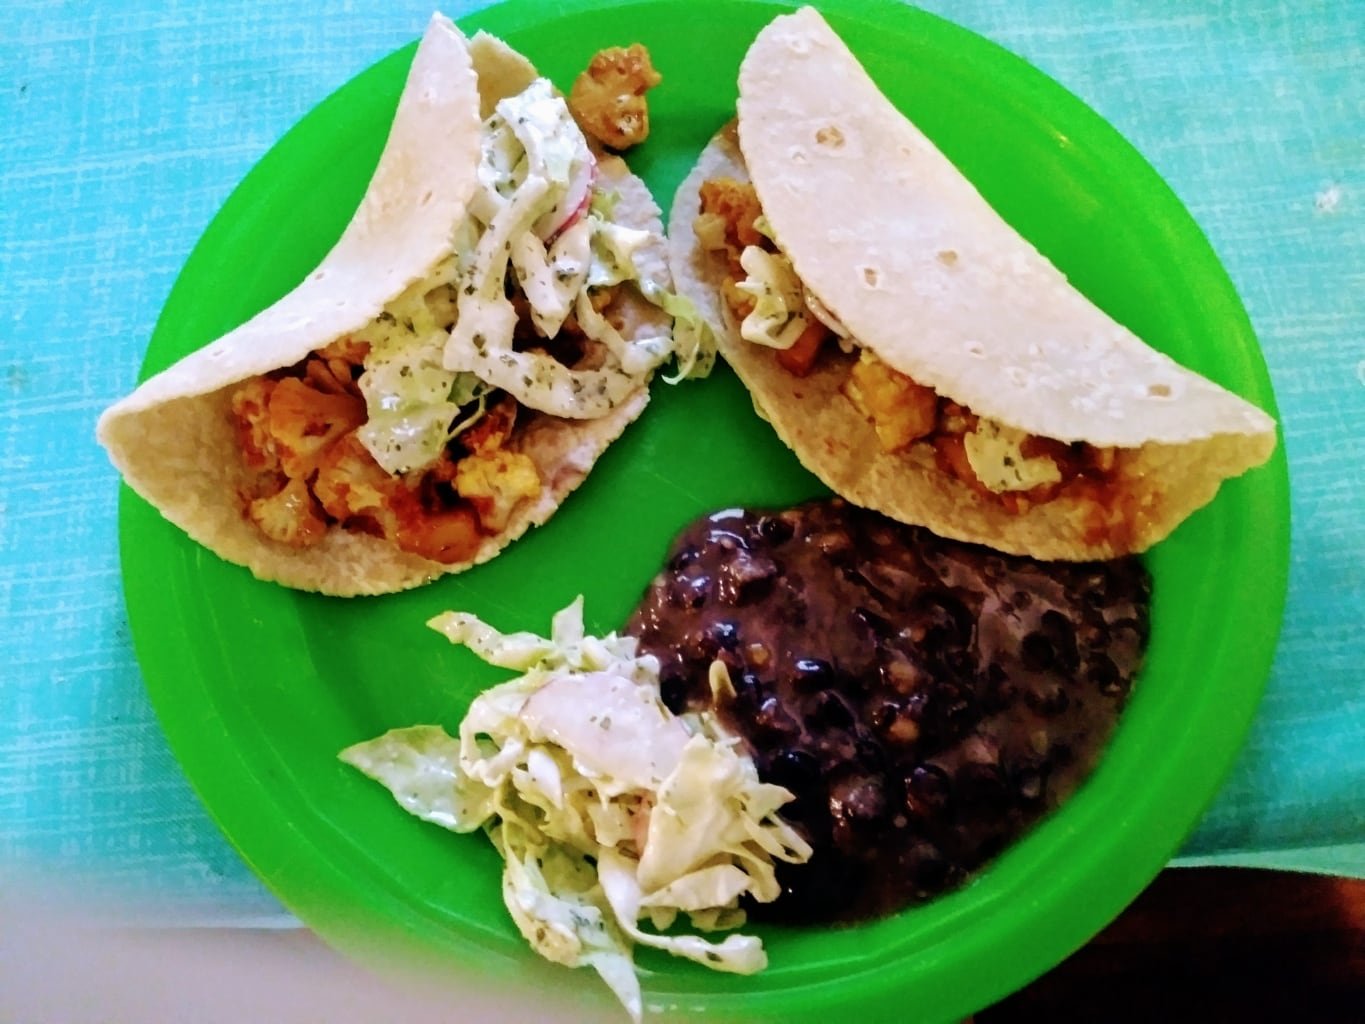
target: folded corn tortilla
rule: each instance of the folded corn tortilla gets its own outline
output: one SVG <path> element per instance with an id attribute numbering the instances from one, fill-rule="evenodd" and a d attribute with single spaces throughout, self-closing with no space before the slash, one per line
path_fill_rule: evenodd
<path id="1" fill-rule="evenodd" d="M 1006 223 L 937 148 L 884 97 L 842 41 L 815 11 L 806 8 L 775 20 L 758 35 L 740 67 L 738 121 L 715 137 L 675 196 L 669 228 L 673 279 L 718 330 L 721 351 L 749 389 L 757 407 L 806 467 L 844 498 L 943 535 L 1046 559 L 1077 560 L 1112 557 L 1144 550 L 1213 498 L 1221 482 L 1267 460 L 1276 444 L 1275 422 L 1260 409 L 1152 349 L 1081 295 L 1054 266 Z M 890 367 L 993 420 L 1047 438 L 1131 450 L 1119 480 L 1132 510 L 1126 538 L 1095 537 L 1083 504 L 1065 494 L 1015 515 L 938 469 L 928 444 L 884 452 L 869 421 L 841 392 L 852 357 L 823 359 L 802 379 L 781 369 L 772 350 L 743 340 L 720 293 L 725 261 L 702 250 L 694 229 L 701 182 L 720 175 L 753 182 L 771 233 L 806 288 L 857 340 Z"/>
<path id="2" fill-rule="evenodd" d="M 242 325 L 151 378 L 100 416 L 96 434 L 127 483 L 171 522 L 222 558 L 248 567 L 256 576 L 296 588 L 344 596 L 398 591 L 491 559 L 530 527 L 545 522 L 648 401 L 647 378 L 601 417 L 565 419 L 538 412 L 519 433 L 518 450 L 533 459 L 542 482 L 541 494 L 519 504 L 502 533 L 487 538 L 468 562 L 448 565 L 407 553 L 383 538 L 334 527 L 313 547 L 296 548 L 268 539 L 244 515 L 239 493 L 248 476 L 240 455 L 229 403 L 235 386 L 252 377 L 295 364 L 310 353 L 373 322 L 389 302 L 452 255 L 454 229 L 463 220 L 475 189 L 482 117 L 501 98 L 519 92 L 537 76 L 530 63 L 499 41 L 481 33 L 468 41 L 447 18 L 434 16 L 417 50 L 380 162 L 356 213 L 332 251 L 293 291 Z M 618 196 L 613 219 L 650 232 L 651 239 L 634 258 L 642 277 L 666 288 L 669 282 L 659 212 L 646 187 L 615 157 L 601 157 L 596 180 Z M 612 311 L 626 340 L 667 329 L 668 317 L 632 294 Z"/>

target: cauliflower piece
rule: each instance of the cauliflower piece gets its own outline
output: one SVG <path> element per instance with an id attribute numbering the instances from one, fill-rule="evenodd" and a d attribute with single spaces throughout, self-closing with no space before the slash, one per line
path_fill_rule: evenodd
<path id="1" fill-rule="evenodd" d="M 843 392 L 860 412 L 870 419 L 884 450 L 894 452 L 935 431 L 937 416 L 937 394 L 931 389 L 918 384 L 909 377 L 889 367 L 866 349 L 862 349 L 843 387 Z"/>
<path id="2" fill-rule="evenodd" d="M 437 512 L 424 511 L 415 502 L 402 506 L 412 514 L 400 515 L 400 523 L 392 538 L 402 550 L 436 561 L 448 564 L 467 561 L 473 558 L 484 538 L 476 511 L 468 505 L 459 505 Z"/>
<path id="3" fill-rule="evenodd" d="M 329 362 L 340 361 L 350 365 L 361 366 L 370 350 L 370 342 L 353 338 L 349 336 L 343 336 L 315 352 L 317 357 Z"/>
<path id="4" fill-rule="evenodd" d="M 262 474 L 278 472 L 280 468 L 278 455 L 268 423 L 268 407 L 271 394 L 275 387 L 274 381 L 264 377 L 258 377 L 250 380 L 233 392 L 231 399 L 231 409 L 237 430 L 239 444 L 246 469 Z"/>
<path id="5" fill-rule="evenodd" d="M 643 142 L 649 134 L 648 108 L 645 93 L 662 81 L 662 76 L 653 68 L 648 51 L 643 45 L 636 43 L 626 48 L 611 47 L 598 52 L 572 86 L 568 103 L 571 113 L 584 133 L 611 149 L 622 150 Z"/>
<path id="6" fill-rule="evenodd" d="M 455 486 L 459 495 L 469 501 L 477 512 L 479 523 L 486 532 L 494 533 L 503 530 L 514 508 L 523 500 L 538 495 L 541 489 L 541 480 L 538 470 L 528 455 L 492 448 L 469 456 L 459 462 L 456 469 Z"/>
<path id="7" fill-rule="evenodd" d="M 518 408 L 517 402 L 510 396 L 504 396 L 501 400 L 487 408 L 482 416 L 472 425 L 459 434 L 459 441 L 469 453 L 489 452 L 501 448 L 508 440 L 515 424 Z"/>
<path id="8" fill-rule="evenodd" d="M 292 377 L 279 381 L 271 392 L 268 405 L 268 425 L 284 472 L 291 478 L 306 479 L 315 469 L 322 454 L 336 441 L 365 422 L 367 413 L 363 399 L 351 394 L 325 394 Z"/>
<path id="9" fill-rule="evenodd" d="M 368 342 L 343 337 L 319 350 L 307 361 L 304 375 L 307 381 L 320 391 L 330 394 L 348 393 L 362 398 L 356 378 L 363 369 L 364 361 L 371 347 Z"/>
<path id="10" fill-rule="evenodd" d="M 305 363 L 303 381 L 316 390 L 326 395 L 354 394 L 359 395 L 358 385 L 353 382 L 349 364 L 339 360 L 324 360 L 317 358 L 311 358 Z"/>
<path id="11" fill-rule="evenodd" d="M 805 377 L 810 373 L 826 339 L 832 335 L 828 327 L 818 320 L 812 317 L 793 345 L 786 349 L 776 350 L 775 355 L 776 360 L 783 369 L 798 377 Z"/>
<path id="12" fill-rule="evenodd" d="M 723 235 L 725 252 L 731 265 L 733 276 L 744 277 L 738 260 L 747 246 L 765 247 L 769 240 L 757 229 L 756 222 L 762 215 L 762 209 L 753 185 L 727 176 L 705 180 L 700 187 L 700 212 L 694 227 L 707 249 L 720 249 L 719 240 Z M 717 221 L 723 224 L 723 231 Z"/>
<path id="13" fill-rule="evenodd" d="M 266 537 L 293 547 L 306 548 L 320 541 L 326 532 L 327 524 L 303 480 L 295 478 L 288 481 L 282 489 L 272 496 L 254 499 L 247 506 L 247 516 Z"/>
<path id="14" fill-rule="evenodd" d="M 395 498 L 401 483 L 381 468 L 355 435 L 351 434 L 324 452 L 319 461 L 313 492 L 327 513 L 342 523 L 359 518 L 371 520 L 380 532 L 391 537 L 398 531 L 394 506 Z"/>

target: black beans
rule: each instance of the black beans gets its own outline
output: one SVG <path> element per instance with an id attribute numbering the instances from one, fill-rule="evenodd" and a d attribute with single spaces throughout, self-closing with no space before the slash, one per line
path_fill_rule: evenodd
<path id="1" fill-rule="evenodd" d="M 795 526 L 791 519 L 780 515 L 760 516 L 757 525 L 758 533 L 764 541 L 772 545 L 780 545 L 791 539 L 795 531 Z"/>
<path id="2" fill-rule="evenodd" d="M 1024 667 L 1032 671 L 1041 672 L 1052 668 L 1055 661 L 1055 651 L 1051 642 L 1041 631 L 1029 634 L 1023 638 L 1020 654 Z"/>
<path id="3" fill-rule="evenodd" d="M 941 891 L 948 882 L 953 870 L 950 863 L 936 846 L 928 842 L 918 842 L 911 847 L 906 862 L 907 873 L 921 893 L 927 896 Z"/>
<path id="4" fill-rule="evenodd" d="M 779 740 L 789 739 L 799 735 L 801 731 L 801 726 L 788 710 L 780 698 L 776 696 L 769 696 L 762 699 L 754 718 L 754 728 L 766 738 Z"/>
<path id="5" fill-rule="evenodd" d="M 954 797 L 960 805 L 981 813 L 992 815 L 1003 810 L 1010 800 L 1005 778 L 999 767 L 995 765 L 970 762 L 959 767 L 953 785 Z"/>
<path id="6" fill-rule="evenodd" d="M 1047 764 L 1039 759 L 1025 757 L 1015 764 L 1008 773 L 1015 792 L 1021 800 L 1031 803 L 1039 802 L 1044 796 L 1047 779 Z"/>
<path id="7" fill-rule="evenodd" d="M 1095 654 L 1088 664 L 1085 675 L 1086 680 L 1102 694 L 1106 696 L 1115 696 L 1123 692 L 1123 682 L 1119 672 L 1112 659 L 1102 654 Z"/>
<path id="8" fill-rule="evenodd" d="M 721 619 L 711 622 L 706 626 L 705 633 L 706 638 L 714 651 L 723 650 L 732 651 L 736 649 L 739 643 L 740 635 L 740 627 L 734 620 Z"/>
<path id="9" fill-rule="evenodd" d="M 1057 683 L 1050 682 L 1043 684 L 1037 688 L 1026 691 L 1025 700 L 1028 706 L 1040 714 L 1047 716 L 1056 716 L 1066 711 L 1072 701 L 1067 687 Z"/>
<path id="10" fill-rule="evenodd" d="M 690 677 L 675 668 L 671 671 L 661 671 L 660 680 L 660 694 L 665 705 L 675 714 L 682 714 L 686 709 L 689 695 L 690 683 Z"/>
<path id="11" fill-rule="evenodd" d="M 854 724 L 854 715 L 849 706 L 839 694 L 829 689 L 817 693 L 807 706 L 806 721 L 813 731 L 822 732 L 834 729 L 847 729 Z"/>
<path id="12" fill-rule="evenodd" d="M 810 865 L 778 871 L 785 894 L 778 904 L 750 907 L 753 914 L 792 920 L 854 919 L 895 909 L 958 884 L 1078 786 L 1100 754 L 1140 663 L 1148 628 L 1148 579 L 1137 559 L 1101 564 L 1047 564 L 950 542 L 834 500 L 774 513 L 729 512 L 685 530 L 625 630 L 660 661 L 664 700 L 674 710 L 706 706 L 712 698 L 707 675 L 713 658 L 726 664 L 734 691 L 716 710 L 752 752 L 760 777 L 795 794 L 782 811 L 816 851 Z"/>
<path id="13" fill-rule="evenodd" d="M 950 807 L 952 788 L 951 781 L 947 773 L 937 765 L 926 763 L 915 767 L 905 781 L 906 803 L 908 809 L 914 814 L 925 817 L 941 815 Z"/>
<path id="14" fill-rule="evenodd" d="M 755 556 L 743 551 L 736 551 L 720 572 L 720 598 L 723 602 L 733 604 L 746 604 L 760 599 L 767 593 L 778 573 L 777 565 L 770 558 Z"/>
<path id="15" fill-rule="evenodd" d="M 863 775 L 844 778 L 837 781 L 830 787 L 829 806 L 834 825 L 834 840 L 837 846 L 846 847 L 850 844 L 864 841 L 887 814 L 888 806 L 884 781 L 880 776 Z"/>
<path id="16" fill-rule="evenodd" d="M 735 690 L 735 702 L 751 712 L 760 707 L 764 696 L 764 687 L 761 679 L 755 672 L 743 671 L 736 676 L 732 674 L 731 683 Z"/>
<path id="17" fill-rule="evenodd" d="M 767 773 L 768 781 L 786 788 L 799 796 L 816 784 L 821 779 L 821 771 L 818 759 L 806 750 L 796 747 L 781 749 L 768 763 L 769 767 Z"/>
<path id="18" fill-rule="evenodd" d="M 837 678 L 830 663 L 822 659 L 803 657 L 795 660 L 791 677 L 795 686 L 802 689 L 811 690 L 833 685 Z"/>
<path id="19" fill-rule="evenodd" d="M 667 572 L 676 573 L 680 572 L 697 561 L 700 553 L 697 547 L 690 545 L 679 549 L 670 559 L 667 566 Z"/>

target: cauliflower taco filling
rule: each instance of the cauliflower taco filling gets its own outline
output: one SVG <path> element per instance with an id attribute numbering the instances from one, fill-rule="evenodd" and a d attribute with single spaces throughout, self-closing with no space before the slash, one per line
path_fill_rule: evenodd
<path id="1" fill-rule="evenodd" d="M 410 553 L 450 565 L 469 560 L 487 538 L 501 533 L 519 506 L 542 493 L 544 471 L 520 445 L 529 425 L 540 417 L 588 419 L 604 416 L 645 386 L 654 369 L 674 352 L 670 332 L 631 314 L 632 301 L 668 307 L 675 298 L 644 257 L 659 235 L 621 222 L 611 177 L 625 173 L 618 159 L 595 155 L 563 99 L 543 77 L 500 103 L 482 125 L 478 184 L 464 220 L 455 228 L 453 254 L 391 302 L 373 322 L 286 368 L 247 380 L 234 390 L 231 407 L 246 477 L 239 491 L 245 516 L 268 538 L 295 547 L 312 546 L 333 528 L 379 535 Z"/>
<path id="2" fill-rule="evenodd" d="M 806 288 L 771 233 L 752 183 L 719 175 L 700 185 L 700 211 L 693 226 L 701 247 L 726 265 L 721 294 L 743 340 L 772 350 L 775 363 L 794 377 L 805 377 L 822 365 L 841 365 L 846 376 L 840 390 L 844 397 L 869 421 L 884 452 L 905 453 L 924 445 L 932 454 L 934 465 L 977 495 L 1015 516 L 1063 496 L 1083 501 L 1088 506 L 1091 535 L 1119 542 L 1132 519 L 1120 481 L 1125 457 L 1124 449 L 1066 442 L 1029 433 L 985 417 L 886 364 L 848 332 L 836 315 Z"/>

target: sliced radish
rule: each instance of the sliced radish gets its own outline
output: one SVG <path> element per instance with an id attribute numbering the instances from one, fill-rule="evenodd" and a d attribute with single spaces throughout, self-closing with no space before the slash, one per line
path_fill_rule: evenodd
<path id="1" fill-rule="evenodd" d="M 533 227 L 534 233 L 544 241 L 549 242 L 562 231 L 585 215 L 591 203 L 593 185 L 597 175 L 596 160 L 585 147 L 581 155 L 584 159 L 573 173 L 566 193 L 552 210 L 541 217 Z"/>

